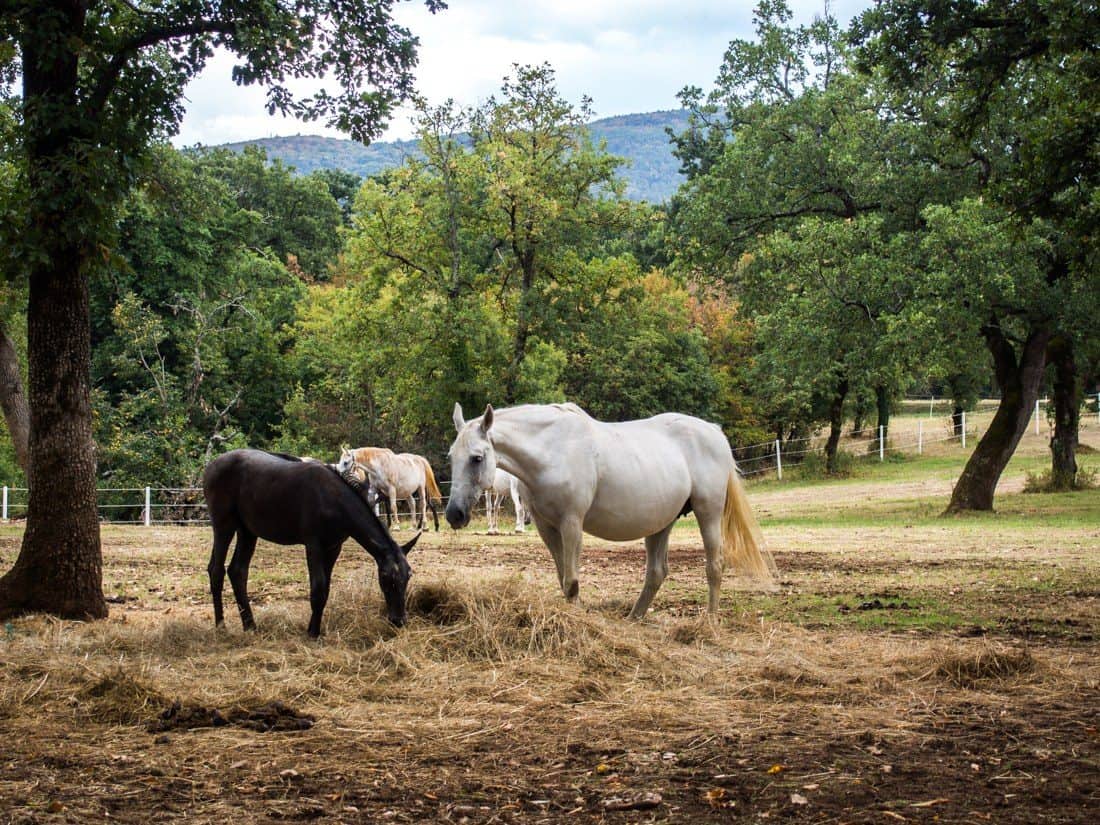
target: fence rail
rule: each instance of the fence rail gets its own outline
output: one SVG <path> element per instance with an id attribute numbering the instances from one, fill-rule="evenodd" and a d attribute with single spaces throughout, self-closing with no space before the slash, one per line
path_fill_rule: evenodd
<path id="1" fill-rule="evenodd" d="M 200 487 L 161 487 L 147 486 L 128 488 L 98 488 L 97 494 L 101 500 L 97 505 L 102 523 L 155 525 L 178 524 L 204 524 L 208 522 Z M 964 450 L 969 440 L 982 431 L 995 412 L 991 407 L 975 413 L 962 413 L 957 435 L 951 415 L 933 415 L 932 410 L 941 399 L 906 399 L 907 403 L 929 403 L 929 418 L 917 421 L 917 433 L 907 441 L 904 437 L 888 436 L 881 426 L 875 438 L 866 443 L 874 448 L 864 452 L 850 454 L 859 458 L 885 461 L 887 454 L 915 453 L 921 456 L 929 446 L 956 441 Z M 822 434 L 782 442 L 778 440 L 734 448 L 740 475 L 747 478 L 775 474 L 781 481 L 785 464 L 796 463 L 810 454 L 821 451 L 826 439 Z M 4 521 L 25 516 L 27 488 L 4 485 L 0 502 L 0 518 Z M 1036 401 L 1032 422 L 1026 435 L 1041 436 L 1041 406 L 1046 400 Z M 450 481 L 439 482 L 445 507 L 449 496 Z M 941 421 L 944 426 L 937 435 L 935 426 L 925 427 L 925 420 Z M 408 515 L 407 504 L 400 500 L 397 507 L 402 515 Z M 1100 395 L 1098 393 L 1096 421 L 1100 425 Z M 483 504 L 478 511 L 484 512 Z"/>

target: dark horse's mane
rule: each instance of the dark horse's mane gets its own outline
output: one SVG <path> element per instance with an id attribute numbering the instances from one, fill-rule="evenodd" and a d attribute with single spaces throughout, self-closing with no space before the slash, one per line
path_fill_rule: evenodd
<path id="1" fill-rule="evenodd" d="M 278 452 L 263 450 L 267 454 L 287 461 L 298 462 L 304 462 L 301 457 L 289 454 Z"/>

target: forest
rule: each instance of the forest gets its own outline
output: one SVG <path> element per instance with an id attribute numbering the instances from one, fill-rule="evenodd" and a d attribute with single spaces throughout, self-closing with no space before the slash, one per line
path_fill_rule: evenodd
<path id="1" fill-rule="evenodd" d="M 257 149 L 173 149 L 166 140 L 180 117 L 170 77 L 153 97 L 123 104 L 118 88 L 171 75 L 154 55 L 122 69 L 145 40 L 122 37 L 137 23 L 123 3 L 95 22 L 106 52 L 86 68 L 99 82 L 80 101 L 104 107 L 94 135 L 71 128 L 69 161 L 55 162 L 59 130 L 41 128 L 50 106 L 8 90 L 0 115 L 5 246 L 0 363 L 7 428 L 0 477 L 19 485 L 47 426 L 28 438 L 26 418 L 61 363 L 81 364 L 79 344 L 51 350 L 53 340 L 80 342 L 81 284 L 86 283 L 90 379 L 66 370 L 61 396 L 87 383 L 95 485 L 192 486 L 211 456 L 243 445 L 334 459 L 340 445 L 384 445 L 425 454 L 445 473 L 452 408 L 571 400 L 599 418 L 622 420 L 674 409 L 718 422 L 735 448 L 826 431 L 823 470 L 838 473 L 837 443 L 843 428 L 888 427 L 892 407 L 908 393 L 950 397 L 958 413 L 990 394 L 1001 399 L 997 414 L 946 504 L 950 510 L 991 509 L 994 489 L 1040 394 L 1051 397 L 1051 484 L 1064 490 L 1076 485 L 1077 426 L 1088 391 L 1095 398 L 1100 348 L 1096 334 L 1100 83 L 1096 7 L 1063 0 L 990 0 L 928 17 L 910 0 L 882 3 L 845 27 L 827 14 L 799 24 L 784 0 L 762 0 L 755 12 L 755 37 L 733 42 L 716 66 L 712 89 L 684 88 L 685 128 L 668 133 L 685 182 L 671 198 L 655 204 L 626 197 L 622 160 L 588 132 L 592 101 L 563 99 L 550 64 L 516 66 L 497 94 L 478 106 L 420 103 L 416 155 L 369 178 L 326 168 L 303 174 Z M 279 81 L 276 52 L 248 52 L 246 29 L 215 18 L 203 29 L 253 56 L 255 82 Z M 310 102 L 363 141 L 377 134 L 377 111 L 345 113 L 350 96 Z M 90 468 L 89 451 L 66 456 L 62 429 L 52 429 L 40 483 L 66 462 Z M 4 26 L 23 46 L 3 57 L 8 77 L 34 44 L 29 25 L 5 14 Z M 375 61 L 395 45 L 382 39 L 330 58 Z M 247 24 L 275 39 L 289 22 L 258 8 Z M 190 73 L 202 60 L 166 49 L 173 72 Z M 293 35 L 281 59 L 305 61 L 307 43 Z M 407 93 L 407 76 L 393 76 L 395 94 Z"/>

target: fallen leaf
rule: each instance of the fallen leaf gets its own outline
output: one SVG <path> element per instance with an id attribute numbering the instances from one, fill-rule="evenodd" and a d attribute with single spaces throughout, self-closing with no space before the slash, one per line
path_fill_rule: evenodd
<path id="1" fill-rule="evenodd" d="M 713 807 L 721 807 L 726 797 L 726 790 L 723 788 L 714 788 L 706 792 L 705 797 L 710 805 Z"/>
<path id="2" fill-rule="evenodd" d="M 798 793 L 792 793 L 790 797 L 791 803 L 797 805 L 808 805 L 808 799 L 804 796 Z"/>
<path id="3" fill-rule="evenodd" d="M 785 770 L 786 766 L 779 764 L 775 764 L 768 768 L 767 773 L 772 775 L 777 774 Z"/>

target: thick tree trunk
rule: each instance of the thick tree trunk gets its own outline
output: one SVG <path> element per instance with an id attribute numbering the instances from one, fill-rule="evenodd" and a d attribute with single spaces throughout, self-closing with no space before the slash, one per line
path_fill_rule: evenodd
<path id="1" fill-rule="evenodd" d="M 837 457 L 838 445 L 843 423 L 843 405 L 849 390 L 849 383 L 848 379 L 843 379 L 837 386 L 835 394 L 830 404 L 830 433 L 825 446 L 826 462 L 826 471 L 831 474 L 837 472 L 838 466 Z"/>
<path id="2" fill-rule="evenodd" d="M 30 5 L 23 43 L 23 106 L 29 189 L 27 230 L 44 254 L 29 263 L 28 338 L 28 396 L 30 411 L 29 467 L 32 480 L 23 545 L 12 569 L 0 579 L 0 617 L 38 610 L 67 618 L 98 618 L 108 615 L 102 592 L 102 562 L 96 502 L 96 466 L 90 398 L 90 334 L 88 272 L 98 237 L 106 224 L 110 188 L 91 191 L 80 150 L 93 142 L 81 130 L 90 127 L 77 105 L 78 58 L 87 4 L 71 0 L 65 3 Z"/>
<path id="3" fill-rule="evenodd" d="M 963 433 L 964 417 L 965 410 L 961 404 L 955 402 L 952 410 L 951 419 L 952 436 L 956 439 L 961 439 Z"/>
<path id="4" fill-rule="evenodd" d="M 1051 469 L 1051 487 L 1055 490 L 1070 490 L 1075 488 L 1077 472 L 1076 455 L 1078 444 L 1081 405 L 1083 384 L 1078 375 L 1072 340 L 1060 334 L 1052 340 L 1048 348 L 1048 361 L 1054 366 L 1053 394 L 1054 429 L 1050 444 L 1052 464 Z"/>
<path id="5" fill-rule="evenodd" d="M 1004 336 L 998 324 L 993 322 L 982 330 L 993 357 L 997 378 L 1002 394 L 1001 402 L 988 429 L 979 442 L 956 483 L 946 513 L 970 510 L 992 511 L 996 486 L 1022 435 L 1027 428 L 1044 373 L 1046 349 L 1051 333 L 1043 328 L 1033 328 L 1021 348 L 1018 360 L 1011 344 Z"/>
<path id="6" fill-rule="evenodd" d="M 30 413 L 24 390 L 19 357 L 4 325 L 0 323 L 0 403 L 15 451 L 17 462 L 29 481 L 29 443 Z"/>
<path id="7" fill-rule="evenodd" d="M 96 502 L 95 463 L 90 396 L 90 332 L 87 281 L 78 272 L 78 255 L 71 249 L 70 254 L 54 259 L 31 278 L 28 311 L 29 391 L 31 418 L 30 469 L 34 482 L 29 495 L 27 525 L 19 555 L 12 569 L 0 581 L 0 617 L 32 611 L 41 611 L 67 618 L 101 618 L 108 614 L 102 591 L 102 562 Z"/>

